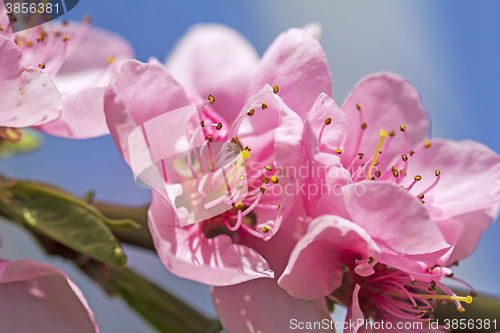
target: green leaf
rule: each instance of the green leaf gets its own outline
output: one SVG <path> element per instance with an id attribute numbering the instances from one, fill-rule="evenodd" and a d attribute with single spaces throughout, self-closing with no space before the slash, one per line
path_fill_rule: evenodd
<path id="1" fill-rule="evenodd" d="M 126 259 L 119 243 L 106 224 L 125 225 L 137 225 L 132 221 L 113 221 L 104 217 L 100 212 L 82 200 L 59 188 L 52 186 L 29 181 L 16 181 L 13 185 L 3 186 L 2 191 L 2 200 L 0 200 L 0 211 L 3 215 L 76 251 L 95 259 L 116 267 L 125 267 Z"/>
<path id="2" fill-rule="evenodd" d="M 0 146 L 0 158 L 7 158 L 17 154 L 29 153 L 39 148 L 41 139 L 39 134 L 32 130 L 24 130 L 20 141 L 14 142 L 4 141 Z"/>
<path id="3" fill-rule="evenodd" d="M 173 333 L 215 333 L 223 329 L 220 323 L 217 319 L 211 319 L 202 314 L 168 292 L 140 275 L 129 269 L 119 269 L 108 267 L 97 266 L 91 269 L 86 268 L 85 272 L 102 285 L 107 291 L 120 297 L 133 309 L 137 312 L 147 321 L 160 332 Z"/>

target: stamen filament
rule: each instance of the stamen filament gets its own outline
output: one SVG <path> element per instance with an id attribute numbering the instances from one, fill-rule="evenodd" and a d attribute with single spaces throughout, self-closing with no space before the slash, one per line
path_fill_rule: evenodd
<path id="1" fill-rule="evenodd" d="M 372 172 L 377 160 L 378 155 L 379 157 L 380 151 L 382 146 L 386 136 L 387 136 L 387 132 L 385 130 L 381 130 L 380 133 L 380 137 L 379 142 L 370 165 L 367 176 L 365 179 L 366 180 L 372 179 L 371 178 L 371 176 Z"/>

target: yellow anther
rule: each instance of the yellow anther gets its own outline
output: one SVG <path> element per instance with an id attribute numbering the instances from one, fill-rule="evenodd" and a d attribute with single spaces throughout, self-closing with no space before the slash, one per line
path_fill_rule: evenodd
<path id="1" fill-rule="evenodd" d="M 358 103 L 357 102 L 356 107 L 358 110 L 362 110 L 362 106 Z"/>
<path id="2" fill-rule="evenodd" d="M 279 92 L 279 87 L 276 85 L 274 85 L 273 88 L 273 93 L 276 94 Z"/>
<path id="3" fill-rule="evenodd" d="M 215 100 L 214 96 L 210 94 L 208 97 L 208 100 L 210 104 L 212 104 L 216 101 Z"/>
<path id="4" fill-rule="evenodd" d="M 40 65 L 39 63 L 39 68 L 41 69 L 45 69 L 46 65 L 45 67 L 45 63 L 41 63 Z"/>
<path id="5" fill-rule="evenodd" d="M 427 148 L 431 147 L 431 143 L 432 142 L 428 141 L 424 143 L 424 147 Z"/>
<path id="6" fill-rule="evenodd" d="M 420 194 L 417 196 L 420 200 L 424 199 L 424 194 Z"/>
<path id="7" fill-rule="evenodd" d="M 242 154 L 243 159 L 249 159 L 251 156 L 250 152 L 248 150 L 244 150 L 243 149 Z M 244 166 L 244 165 L 245 164 L 241 165 Z"/>
<path id="8" fill-rule="evenodd" d="M 248 116 L 252 116 L 255 112 L 254 108 L 253 110 L 252 108 L 247 114 Z"/>
<path id="9" fill-rule="evenodd" d="M 222 128 L 222 124 L 223 123 L 219 122 L 216 127 L 216 130 L 220 130 Z"/>
<path id="10" fill-rule="evenodd" d="M 340 149 L 335 149 L 335 153 L 337 154 L 341 154 L 342 152 L 342 150 Z"/>
<path id="11" fill-rule="evenodd" d="M 414 178 L 414 180 L 419 181 L 423 178 L 419 175 L 416 175 Z"/>
<path id="12" fill-rule="evenodd" d="M 385 130 L 381 130 L 380 133 L 380 137 L 379 142 L 377 146 L 371 163 L 369 168 L 367 176 L 365 179 L 366 180 L 367 180 L 371 179 L 372 175 L 372 172 L 376 162 L 382 146 L 386 136 L 387 136 L 387 132 Z"/>
<path id="13" fill-rule="evenodd" d="M 114 62 L 116 58 L 115 56 L 110 56 L 108 59 L 108 63 L 110 64 Z"/>
<path id="14" fill-rule="evenodd" d="M 277 207 L 278 210 L 280 210 L 280 204 L 278 204 Z"/>
<path id="15" fill-rule="evenodd" d="M 402 160 L 406 162 L 408 160 L 408 156 L 405 154 L 402 155 Z"/>
<path id="16" fill-rule="evenodd" d="M 378 166 L 380 162 L 378 160 L 375 162 L 375 166 Z"/>
<path id="17" fill-rule="evenodd" d="M 208 141 L 211 142 L 213 142 L 214 139 L 213 136 L 209 135 L 208 137 Z"/>
<path id="18" fill-rule="evenodd" d="M 228 152 L 231 152 L 233 148 L 231 147 L 233 146 L 228 146 L 227 149 Z"/>
<path id="19" fill-rule="evenodd" d="M 266 191 L 266 188 L 263 186 L 260 187 L 260 192 L 263 193 L 267 192 Z"/>
<path id="20" fill-rule="evenodd" d="M 247 146 L 243 149 L 250 152 L 252 150 L 251 147 Z"/>
<path id="21" fill-rule="evenodd" d="M 278 177 L 277 179 L 276 175 L 273 175 L 271 178 L 272 183 L 274 184 L 278 184 L 279 182 Z"/>
<path id="22" fill-rule="evenodd" d="M 65 41 L 65 42 L 71 39 L 70 38 L 68 35 L 66 35 L 63 37 L 63 41 Z"/>
<path id="23" fill-rule="evenodd" d="M 325 121 L 325 125 L 330 125 L 331 123 L 331 118 L 327 118 Z"/>
<path id="24" fill-rule="evenodd" d="M 244 175 L 240 175 L 239 178 L 241 180 L 246 180 L 246 176 Z"/>
<path id="25" fill-rule="evenodd" d="M 394 137 L 396 133 L 392 130 L 389 132 L 389 135 L 392 137 Z"/>
<path id="26" fill-rule="evenodd" d="M 364 155 L 363 153 L 358 153 L 359 159 L 363 159 Z"/>
<path id="27" fill-rule="evenodd" d="M 394 177 L 398 177 L 399 176 L 399 172 L 396 170 L 397 171 L 392 171 Z"/>
<path id="28" fill-rule="evenodd" d="M 241 210 L 244 206 L 243 202 L 237 202 L 239 203 L 235 204 L 235 208 L 239 210 Z"/>
<path id="29" fill-rule="evenodd" d="M 67 20 L 63 20 L 62 23 L 63 26 L 67 26 L 68 25 L 68 21 Z"/>
<path id="30" fill-rule="evenodd" d="M 451 295 L 441 295 L 421 294 L 414 294 L 412 295 L 417 296 L 420 298 L 430 299 L 437 300 L 453 300 L 468 303 L 466 304 L 470 304 L 473 302 L 473 298 L 469 295 L 465 296 L 466 297 L 461 296 Z"/>
<path id="31" fill-rule="evenodd" d="M 267 109 L 268 107 L 266 103 L 262 103 L 262 106 L 261 106 L 263 110 Z"/>
<path id="32" fill-rule="evenodd" d="M 406 126 L 402 125 L 400 127 L 400 131 L 403 132 L 406 130 Z"/>
<path id="33" fill-rule="evenodd" d="M 378 169 L 375 173 L 375 175 L 378 179 L 379 177 L 380 179 L 381 173 Z"/>
<path id="34" fill-rule="evenodd" d="M 409 153 L 410 155 L 411 156 L 412 156 L 416 153 L 412 150 L 411 149 Z"/>
<path id="35" fill-rule="evenodd" d="M 367 128 L 367 124 L 365 123 L 364 122 L 361 126 L 361 129 L 364 130 Z"/>
<path id="36" fill-rule="evenodd" d="M 272 171 L 272 166 L 265 166 L 265 169 L 268 171 Z"/>
<path id="37" fill-rule="evenodd" d="M 233 137 L 231 140 L 232 143 L 235 144 L 238 142 L 238 138 L 237 137 Z"/>
<path id="38" fill-rule="evenodd" d="M 401 170 L 399 170 L 400 175 L 403 175 L 404 171 L 402 168 Z"/>
<path id="39" fill-rule="evenodd" d="M 262 179 L 265 184 L 268 184 L 269 182 L 269 178 L 268 178 L 264 176 Z"/>
<path id="40" fill-rule="evenodd" d="M 205 125 L 204 120 L 201 120 L 199 123 L 201 127 L 204 127 L 204 123 Z"/>
<path id="41" fill-rule="evenodd" d="M 263 232 L 266 233 L 270 231 L 271 230 L 270 227 L 266 226 L 265 225 L 262 229 Z"/>
<path id="42" fill-rule="evenodd" d="M 436 176 L 440 176 L 440 170 L 436 170 L 435 173 Z"/>

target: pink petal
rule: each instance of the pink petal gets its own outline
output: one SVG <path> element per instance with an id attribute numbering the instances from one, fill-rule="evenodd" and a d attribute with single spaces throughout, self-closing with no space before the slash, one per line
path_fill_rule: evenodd
<path id="1" fill-rule="evenodd" d="M 163 263 L 170 271 L 178 276 L 214 286 L 223 286 L 235 284 L 263 277 L 274 277 L 273 272 L 262 256 L 252 249 L 242 245 L 234 244 L 228 235 L 220 235 L 214 238 L 207 238 L 202 234 L 201 227 L 203 222 L 187 227 L 180 227 L 178 220 L 172 206 L 157 193 L 153 191 L 153 200 L 148 214 L 149 220 L 149 227 L 159 256 Z"/>
<path id="2" fill-rule="evenodd" d="M 76 93 L 84 89 L 98 85 L 103 87 L 107 85 L 121 63 L 126 60 L 134 58 L 134 52 L 130 44 L 122 37 L 107 31 L 89 26 L 82 39 L 78 44 L 74 44 L 69 41 L 67 55 L 60 69 L 53 79 L 62 94 L 71 93 Z M 81 29 L 81 24 L 74 22 L 69 22 L 68 26 L 76 35 L 78 29 Z M 109 60 L 112 57 L 115 57 L 111 65 Z M 66 111 L 73 113 L 72 109 L 66 109 Z"/>
<path id="3" fill-rule="evenodd" d="M 320 151 L 336 155 L 335 150 L 343 147 L 347 136 L 347 122 L 345 117 L 339 107 L 335 104 L 334 100 L 324 93 L 319 95 L 307 116 L 304 125 L 304 140 L 306 144 L 306 153 L 311 157 Z M 330 119 L 332 124 L 328 125 L 325 124 L 326 119 Z M 319 136 L 322 131 L 320 147 L 319 145 Z M 322 133 L 323 126 L 324 128 Z"/>
<path id="4" fill-rule="evenodd" d="M 348 184 L 352 183 L 352 179 L 351 174 L 341 165 L 340 158 L 336 155 L 320 152 L 312 157 L 308 157 L 308 164 L 309 168 L 306 174 L 308 181 L 305 187 L 305 192 L 304 199 L 308 213 L 313 217 L 317 217 L 321 215 L 330 213 L 338 215 L 338 210 L 335 209 L 335 202 L 324 199 L 320 200 L 324 196 L 326 197 L 332 194 L 337 193 L 342 191 L 342 187 Z M 302 178 L 301 170 L 299 168 L 299 177 Z"/>
<path id="5" fill-rule="evenodd" d="M 109 134 L 102 105 L 105 89 L 104 87 L 90 87 L 74 93 L 63 95 L 62 98 L 64 109 L 60 117 L 55 120 L 35 128 L 49 134 L 66 138 L 81 139 L 91 138 Z"/>
<path id="6" fill-rule="evenodd" d="M 284 332 L 296 332 L 293 327 L 300 322 L 325 322 L 330 326 L 331 320 L 324 298 L 313 301 L 300 300 L 292 297 L 276 284 L 276 279 L 259 279 L 228 287 L 212 287 L 212 298 L 214 306 L 224 328 L 229 333 Z M 321 332 L 334 332 L 334 329 L 321 329 Z"/>
<path id="7" fill-rule="evenodd" d="M 303 140 L 302 135 L 303 123 L 300 117 L 281 102 L 281 108 L 279 112 L 279 125 L 275 130 L 275 138 L 274 142 L 275 150 L 275 161 L 276 173 L 283 169 L 283 174 L 278 177 L 279 181 L 280 197 L 280 208 L 278 212 L 278 216 L 273 228 L 271 230 L 272 235 L 276 234 L 282 222 L 288 215 L 300 194 L 298 190 L 305 180 L 293 176 L 289 171 L 296 170 L 304 164 L 305 159 L 303 151 Z M 266 239 L 270 239 L 269 235 Z"/>
<path id="8" fill-rule="evenodd" d="M 370 267 L 362 267 L 368 271 L 376 264 L 381 255 L 378 246 L 364 230 L 355 224 L 338 216 L 325 215 L 312 221 L 307 233 L 297 244 L 290 257 L 288 265 L 277 283 L 291 295 L 298 298 L 312 300 L 330 294 L 341 286 L 343 273 L 342 268 L 345 264 L 353 270 L 356 259 L 365 260 L 372 256 L 373 261 Z"/>
<path id="9" fill-rule="evenodd" d="M 324 51 L 318 41 L 303 30 L 292 28 L 278 36 L 265 53 L 255 72 L 250 90 L 252 94 L 265 84 L 279 86 L 279 95 L 287 105 L 304 119 L 314 103 L 318 95 L 323 92 L 332 97 L 332 81 Z"/>
<path id="10" fill-rule="evenodd" d="M 5 265 L 5 261 L 0 261 L 0 267 L 3 266 L 3 271 L 0 277 L 0 320 L 3 332 L 39 332 L 43 333 L 64 332 L 100 332 L 94 321 L 93 314 L 78 287 L 67 277 L 65 273 L 52 266 L 31 260 L 23 259 Z"/>
<path id="11" fill-rule="evenodd" d="M 12 41 L 6 37 L 0 36 L 0 90 L 2 91 L 0 99 L 0 126 L 22 127 L 42 124 L 57 118 L 60 114 L 63 107 L 61 100 L 60 93 L 48 75 L 42 73 L 39 69 L 31 68 L 25 68 L 22 64 L 22 53 L 18 46 Z"/>
<path id="12" fill-rule="evenodd" d="M 350 220 L 364 228 L 384 251 L 393 251 L 397 253 L 411 255 L 432 253 L 449 247 L 439 229 L 429 217 L 427 211 L 419 201 L 406 191 L 394 184 L 385 182 L 364 181 L 354 184 L 345 186 L 339 197 L 343 200 L 335 199 L 335 194 L 330 196 L 330 200 L 335 200 L 338 205 L 343 205 L 350 216 Z"/>
<path id="13" fill-rule="evenodd" d="M 239 111 L 243 106 L 248 87 L 248 83 L 255 69 L 259 58 L 257 52 L 244 36 L 229 27 L 217 24 L 198 24 L 190 29 L 172 52 L 167 61 L 166 66 L 176 79 L 187 89 L 195 92 L 201 96 L 206 97 L 211 94 L 215 97 L 214 109 L 229 122 L 233 121 Z"/>
<path id="14" fill-rule="evenodd" d="M 104 97 L 104 109 L 109 130 L 117 147 L 125 160 L 132 169 L 129 147 L 129 136 L 136 128 L 152 118 L 191 104 L 184 90 L 162 66 L 151 64 L 144 64 L 134 60 L 128 60 L 121 65 L 116 76 L 111 80 Z M 131 140 L 131 144 L 141 146 L 141 143 Z M 184 132 L 184 126 L 180 129 Z M 166 132 L 172 131 L 166 128 Z"/>
<path id="15" fill-rule="evenodd" d="M 481 210 L 459 215 L 447 220 L 437 221 L 438 225 L 446 225 L 446 231 L 442 231 L 445 236 L 452 236 L 453 230 L 447 225 L 453 225 L 457 223 L 461 223 L 463 232 L 456 241 L 449 244 L 454 244 L 454 247 L 449 257 L 443 264 L 450 266 L 456 261 L 460 261 L 471 255 L 475 250 L 482 235 L 489 227 L 498 214 L 498 205 Z"/>
<path id="16" fill-rule="evenodd" d="M 343 332 L 348 333 L 357 333 L 361 328 L 361 326 L 357 324 L 364 322 L 365 318 L 363 313 L 360 308 L 358 295 L 361 287 L 358 283 L 356 285 L 353 292 L 352 299 L 352 303 L 350 304 L 346 318 L 346 322 L 349 327 Z M 351 325 L 351 323 L 356 323 L 355 325 Z"/>
<path id="17" fill-rule="evenodd" d="M 342 161 L 344 165 L 349 165 L 355 156 L 361 152 L 365 154 L 364 162 L 373 156 L 379 140 L 380 130 L 395 131 L 396 135 L 392 140 L 389 149 L 384 152 L 384 157 L 380 164 L 380 168 L 384 171 L 392 157 L 408 152 L 403 152 L 404 139 L 400 129 L 400 125 L 407 126 L 408 143 L 407 150 L 411 149 L 415 144 L 428 138 L 429 132 L 429 118 L 421 103 L 420 95 L 413 85 L 403 78 L 394 74 L 382 72 L 366 77 L 359 82 L 347 97 L 341 108 L 347 118 L 348 128 L 347 140 L 345 147 L 346 153 L 342 155 Z M 361 131 L 360 113 L 355 106 L 359 103 L 362 107 L 362 111 L 367 127 L 364 131 L 360 147 L 355 151 L 358 138 Z"/>
<path id="18" fill-rule="evenodd" d="M 500 156 L 483 144 L 467 140 L 458 142 L 438 139 L 431 141 L 431 147 L 419 151 L 408 160 L 408 167 L 407 174 L 411 177 L 418 174 L 422 176 L 422 180 L 417 183 L 411 191 L 415 196 L 425 190 L 436 180 L 435 171 L 440 169 L 441 175 L 439 182 L 429 193 L 429 197 L 432 196 L 432 201 L 426 202 L 425 206 L 433 219 L 447 219 L 453 216 L 489 207 L 500 201 Z"/>

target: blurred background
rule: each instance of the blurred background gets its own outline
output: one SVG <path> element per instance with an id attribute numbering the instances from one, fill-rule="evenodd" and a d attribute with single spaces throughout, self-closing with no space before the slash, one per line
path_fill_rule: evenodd
<path id="1" fill-rule="evenodd" d="M 311 22 L 319 22 L 323 28 L 322 41 L 333 77 L 335 101 L 340 105 L 347 94 L 359 79 L 372 72 L 387 70 L 403 75 L 415 84 L 432 119 L 432 136 L 454 139 L 471 139 L 484 143 L 500 154 L 499 110 L 500 100 L 500 0 L 474 0 L 413 0 L 343 1 L 321 0 L 259 0 L 237 1 L 215 0 L 208 1 L 196 0 L 171 1 L 157 0 L 80 0 L 79 4 L 63 19 L 79 20 L 88 13 L 93 17 L 93 25 L 119 34 L 128 39 L 136 51 L 137 59 L 146 62 L 152 55 L 163 61 L 188 28 L 198 22 L 218 22 L 231 26 L 245 35 L 261 54 L 279 33 L 291 27 L 299 27 Z M 62 139 L 42 134 L 43 147 L 37 152 L 0 161 L 0 173 L 10 177 L 38 180 L 58 185 L 78 195 L 95 189 L 97 200 L 133 205 L 147 204 L 150 199 L 150 192 L 136 186 L 131 171 L 121 157 L 110 136 L 83 141 Z M 107 298 L 98 286 L 61 260 L 42 256 L 29 237 L 10 225 L 0 221 L 0 256 L 11 260 L 29 258 L 50 263 L 65 270 L 82 290 L 95 314 L 101 332 L 154 332 L 119 301 Z M 129 265 L 208 315 L 215 315 L 207 286 L 178 278 L 168 272 L 153 253 L 128 247 Z M 495 222 L 482 239 L 476 252 L 454 269 L 456 276 L 466 280 L 481 292 L 500 295 L 498 255 L 499 251 L 500 226 Z"/>

